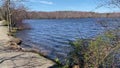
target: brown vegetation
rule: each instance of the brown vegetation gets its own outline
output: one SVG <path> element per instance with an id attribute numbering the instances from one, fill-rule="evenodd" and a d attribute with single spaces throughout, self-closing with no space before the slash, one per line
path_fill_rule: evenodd
<path id="1" fill-rule="evenodd" d="M 30 19 L 55 19 L 68 18 L 84 18 L 95 17 L 93 18 L 102 17 L 120 17 L 120 13 L 99 13 L 91 12 L 87 12 L 73 11 L 63 11 L 49 12 L 37 12 L 33 11 L 31 12 L 27 12 L 27 18 Z"/>
<path id="2" fill-rule="evenodd" d="M 26 9 L 23 4 L 22 6 L 19 1 L 19 3 L 15 3 L 18 1 L 10 0 L 0 0 L 2 3 L 2 5 L 0 7 L 0 17 L 1 19 L 7 21 L 5 22 L 9 29 L 9 31 L 10 33 L 13 28 L 18 28 L 18 29 L 22 27 L 24 26 L 22 25 L 24 25 L 22 21 L 26 18 L 27 15 L 26 10 Z"/>

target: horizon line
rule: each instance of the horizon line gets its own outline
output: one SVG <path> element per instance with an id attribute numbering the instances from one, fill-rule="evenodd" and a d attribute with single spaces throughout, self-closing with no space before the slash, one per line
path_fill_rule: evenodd
<path id="1" fill-rule="evenodd" d="M 116 11 L 108 12 L 104 12 L 92 11 L 86 11 L 74 10 L 58 10 L 52 11 L 48 11 L 38 10 L 40 11 L 33 10 L 29 10 L 27 11 L 34 12 L 87 12 L 100 13 L 120 13 L 120 11 Z"/>

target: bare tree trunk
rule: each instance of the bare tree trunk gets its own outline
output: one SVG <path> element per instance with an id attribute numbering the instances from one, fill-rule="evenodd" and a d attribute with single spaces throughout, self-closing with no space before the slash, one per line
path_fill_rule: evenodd
<path id="1" fill-rule="evenodd" d="M 11 17 L 10 4 L 10 0 L 6 0 L 7 2 L 7 19 L 9 32 L 11 32 Z"/>
<path id="2" fill-rule="evenodd" d="M 11 17 L 11 13 L 10 4 L 10 0 L 8 0 L 8 4 L 9 6 L 8 7 L 9 11 L 8 9 L 9 17 L 9 21 L 10 31 L 11 33 L 12 27 Z"/>

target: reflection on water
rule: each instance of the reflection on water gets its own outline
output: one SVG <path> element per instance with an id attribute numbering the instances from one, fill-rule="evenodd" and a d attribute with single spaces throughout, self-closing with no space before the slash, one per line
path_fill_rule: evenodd
<path id="1" fill-rule="evenodd" d="M 63 56 L 67 56 L 65 55 L 69 52 L 70 48 L 70 44 L 69 46 L 68 41 L 73 41 L 79 38 L 85 38 L 87 39 L 92 38 L 100 34 L 101 33 L 103 33 L 105 28 L 104 29 L 102 25 L 101 24 L 101 23 L 107 25 L 105 26 L 109 26 L 109 28 L 113 28 L 114 25 L 115 27 L 117 23 L 118 26 L 118 22 L 116 22 L 116 19 L 112 19 L 98 18 L 85 18 L 81 19 L 48 19 L 32 20 L 25 20 L 25 23 L 31 24 L 30 25 L 32 29 L 30 30 L 26 30 L 18 32 L 17 35 L 18 37 L 22 38 L 25 47 L 36 47 L 43 52 L 49 53 L 48 54 L 48 56 L 52 58 L 60 57 Z"/>

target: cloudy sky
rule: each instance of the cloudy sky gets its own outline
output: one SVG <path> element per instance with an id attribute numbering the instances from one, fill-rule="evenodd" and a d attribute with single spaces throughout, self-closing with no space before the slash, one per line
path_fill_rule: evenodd
<path id="1" fill-rule="evenodd" d="M 28 3 L 26 0 L 25 5 L 30 9 L 28 10 L 35 11 L 87 11 L 102 12 L 115 12 L 113 11 L 118 12 L 120 11 L 120 9 L 114 8 L 115 9 L 111 8 L 107 7 L 109 6 L 102 7 L 98 7 L 100 6 L 105 3 L 103 2 L 107 0 L 28 0 Z"/>

